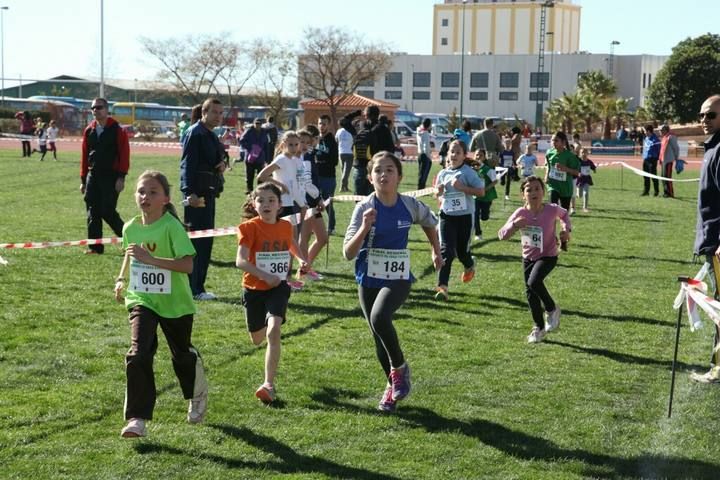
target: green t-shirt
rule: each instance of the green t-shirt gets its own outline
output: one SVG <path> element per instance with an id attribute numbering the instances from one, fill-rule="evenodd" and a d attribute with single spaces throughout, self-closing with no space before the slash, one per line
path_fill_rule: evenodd
<path id="1" fill-rule="evenodd" d="M 562 198 L 572 197 L 574 185 L 574 177 L 566 172 L 559 172 L 554 165 L 561 164 L 575 170 L 580 170 L 580 159 L 573 153 L 566 149 L 560 152 L 553 148 L 546 152 L 546 160 L 548 171 L 548 191 L 556 191 Z"/>
<path id="2" fill-rule="evenodd" d="M 479 177 L 484 180 L 485 186 L 485 195 L 481 197 L 474 197 L 477 199 L 484 202 L 491 202 L 498 197 L 496 189 L 493 183 L 497 180 L 497 176 L 494 168 L 484 163 L 477 171 Z"/>
<path id="3" fill-rule="evenodd" d="M 125 307 L 130 309 L 138 305 L 144 306 L 165 318 L 176 318 L 196 312 L 187 274 L 163 269 L 144 264 L 131 258 L 130 273 L 125 300 Z M 123 248 L 127 248 L 130 243 L 141 244 L 153 257 L 177 259 L 190 255 L 194 256 L 196 252 L 182 224 L 169 213 L 165 213 L 160 219 L 149 225 L 143 225 L 141 216 L 136 216 L 123 226 Z"/>

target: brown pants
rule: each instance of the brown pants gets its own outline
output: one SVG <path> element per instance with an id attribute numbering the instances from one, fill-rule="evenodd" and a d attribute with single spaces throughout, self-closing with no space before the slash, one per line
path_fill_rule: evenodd
<path id="1" fill-rule="evenodd" d="M 171 354 L 173 367 L 180 384 L 185 399 L 196 397 L 208 389 L 201 357 L 191 343 L 193 314 L 171 319 L 161 317 L 153 311 L 142 306 L 137 306 L 130 310 L 129 319 L 131 331 L 131 346 L 126 356 L 126 370 L 127 382 L 125 404 L 125 419 L 136 418 L 151 420 L 156 399 L 156 391 L 153 367 L 153 359 L 158 347 L 157 327 L 160 326 L 166 338 Z"/>

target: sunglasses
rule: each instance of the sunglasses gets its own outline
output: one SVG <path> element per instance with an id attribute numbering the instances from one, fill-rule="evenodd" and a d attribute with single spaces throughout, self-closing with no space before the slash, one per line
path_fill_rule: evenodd
<path id="1" fill-rule="evenodd" d="M 96 110 L 103 110 L 105 108 L 104 105 L 93 105 L 95 106 L 91 106 L 91 110 L 95 111 Z"/>
<path id="2" fill-rule="evenodd" d="M 705 119 L 706 118 L 709 120 L 713 120 L 717 118 L 718 113 L 714 111 L 710 111 L 708 112 L 702 113 L 702 112 L 698 114 L 698 119 L 701 121 Z"/>

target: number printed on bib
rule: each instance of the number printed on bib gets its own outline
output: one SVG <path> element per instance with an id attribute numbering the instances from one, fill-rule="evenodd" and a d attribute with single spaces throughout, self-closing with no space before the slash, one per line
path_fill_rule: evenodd
<path id="1" fill-rule="evenodd" d="M 410 254 L 408 249 L 402 249 L 396 250 L 386 249 L 370 248 L 368 254 L 368 268 L 367 273 L 369 277 L 380 279 L 393 280 L 408 280 L 410 272 Z"/>
<path id="2" fill-rule="evenodd" d="M 527 226 L 521 229 L 521 243 L 523 246 L 527 246 L 539 248 L 542 253 L 543 247 L 543 231 L 541 227 L 537 226 Z"/>
<path id="3" fill-rule="evenodd" d="M 581 175 L 586 176 L 592 175 L 591 174 L 591 167 L 589 166 L 581 166 L 580 171 Z"/>
<path id="4" fill-rule="evenodd" d="M 140 293 L 171 294 L 171 271 L 142 263 L 132 259 L 130 267 L 130 278 L 128 290 Z"/>
<path id="5" fill-rule="evenodd" d="M 445 212 L 449 212 L 462 211 L 467 209 L 467 205 L 466 196 L 463 192 L 445 192 L 443 195 L 443 200 L 441 209 Z"/>
<path id="6" fill-rule="evenodd" d="M 278 251 L 276 252 L 256 252 L 255 257 L 255 263 L 258 269 L 270 274 L 278 277 L 282 280 L 286 279 L 288 275 L 290 266 L 290 251 Z"/>
<path id="7" fill-rule="evenodd" d="M 557 170 L 554 165 L 549 172 L 549 177 L 554 180 L 561 181 L 565 181 L 567 177 L 567 176 L 566 172 Z"/>
<path id="8" fill-rule="evenodd" d="M 506 168 L 512 167 L 513 165 L 513 157 L 511 156 L 503 156 L 503 162 L 502 166 Z"/>

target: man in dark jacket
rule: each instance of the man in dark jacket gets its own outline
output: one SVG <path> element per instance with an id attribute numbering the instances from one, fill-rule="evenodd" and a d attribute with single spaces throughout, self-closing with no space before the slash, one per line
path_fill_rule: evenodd
<path id="1" fill-rule="evenodd" d="M 698 210 L 694 251 L 696 255 L 703 256 L 709 264 L 711 285 L 716 299 L 720 298 L 718 294 L 713 257 L 720 257 L 720 95 L 712 95 L 701 106 L 699 117 L 704 133 L 708 135 L 704 143 L 705 151 L 700 177 L 698 196 Z M 691 379 L 703 383 L 720 383 L 720 352 L 718 348 L 720 341 L 720 330 L 716 324 L 711 360 L 711 369 L 703 375 L 693 373 Z"/>
<path id="2" fill-rule="evenodd" d="M 320 132 L 320 136 L 318 144 L 316 148 L 316 164 L 318 171 L 318 180 L 320 193 L 322 198 L 326 199 L 334 196 L 337 184 L 336 177 L 336 168 L 339 162 L 338 144 L 333 133 L 330 129 L 331 119 L 329 115 L 322 115 L 318 120 L 318 128 Z M 331 235 L 335 229 L 335 215 L 332 203 L 328 208 L 328 230 Z"/>
<path id="3" fill-rule="evenodd" d="M 224 149 L 213 129 L 221 124 L 223 116 L 223 107 L 220 101 L 214 98 L 209 98 L 202 104 L 202 119 L 190 127 L 184 140 L 180 168 L 180 188 L 184 197 L 184 220 L 190 231 L 210 229 L 214 228 L 216 197 L 220 183 L 220 174 L 225 171 Z M 192 239 L 197 254 L 193 258 L 193 270 L 190 276 L 190 285 L 195 300 L 212 300 L 218 298 L 213 294 L 205 290 L 205 283 L 213 246 L 213 237 Z"/>
<path id="4" fill-rule="evenodd" d="M 380 151 L 387 151 L 393 154 L 394 148 L 394 143 L 392 135 L 388 127 L 379 122 L 380 111 L 378 106 L 374 105 L 366 106 L 364 113 L 365 122 L 355 138 L 353 166 L 355 170 L 354 178 L 356 195 L 369 195 L 372 190 L 368 177 L 367 165 L 372 156 Z"/>
<path id="5" fill-rule="evenodd" d="M 263 118 L 256 118 L 253 123 L 253 127 L 247 129 L 242 135 L 239 142 L 241 146 L 246 152 L 245 162 L 246 166 L 246 193 L 250 193 L 253 189 L 253 183 L 255 175 L 263 169 L 267 161 L 272 163 L 272 153 L 268 153 L 268 133 L 262 128 L 263 122 Z"/>
<path id="6" fill-rule="evenodd" d="M 102 223 L 104 219 L 118 237 L 122 236 L 123 221 L 117 211 L 117 202 L 119 194 L 124 188 L 125 177 L 129 169 L 129 141 L 126 133 L 114 119 L 109 116 L 107 99 L 102 98 L 94 98 L 91 108 L 94 119 L 84 131 L 82 142 L 81 167 L 81 182 L 80 191 L 84 196 L 87 212 L 88 239 L 102 238 Z M 103 254 L 104 244 L 90 245 L 85 254 Z"/>

